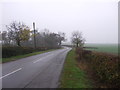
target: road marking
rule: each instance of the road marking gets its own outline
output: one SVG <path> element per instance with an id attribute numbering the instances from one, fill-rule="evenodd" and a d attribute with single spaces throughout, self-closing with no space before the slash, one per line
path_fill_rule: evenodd
<path id="1" fill-rule="evenodd" d="M 53 54 L 49 54 L 51 55 L 47 55 L 46 57 L 42 57 L 42 58 L 35 61 L 32 63 L 36 63 L 47 57 L 55 55 Z"/>
<path id="2" fill-rule="evenodd" d="M 23 68 L 20 68 L 16 70 L 3 76 L 1 77 L 0 78 L 1 79 L 10 75 L 16 72 L 21 70 Z"/>
<path id="3" fill-rule="evenodd" d="M 32 63 L 35 63 L 41 60 L 41 59 L 37 60 Z"/>

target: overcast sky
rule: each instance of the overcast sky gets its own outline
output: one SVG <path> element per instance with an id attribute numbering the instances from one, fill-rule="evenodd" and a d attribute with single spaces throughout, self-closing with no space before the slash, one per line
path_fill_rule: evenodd
<path id="1" fill-rule="evenodd" d="M 30 0 L 2 0 L 0 4 L 1 11 L 0 12 L 3 14 L 0 14 L 1 20 L 0 24 L 0 28 L 2 28 L 2 30 L 5 30 L 5 25 L 7 25 L 13 21 L 19 21 L 23 22 L 27 25 L 32 29 L 32 23 L 35 22 L 36 24 L 36 29 L 37 27 L 39 31 L 43 30 L 45 28 L 49 29 L 51 32 L 55 32 L 57 33 L 58 31 L 65 32 L 69 43 L 71 35 L 71 33 L 74 31 L 78 30 L 83 33 L 83 37 L 86 39 L 86 43 L 117 43 L 118 41 L 118 1 L 120 0 Z"/>

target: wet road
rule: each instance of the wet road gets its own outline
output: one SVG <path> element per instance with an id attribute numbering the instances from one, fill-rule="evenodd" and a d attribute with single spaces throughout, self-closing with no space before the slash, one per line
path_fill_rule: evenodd
<path id="1" fill-rule="evenodd" d="M 25 58 L 10 62 L 2 64 L 2 77 L 0 77 L 1 80 L 2 78 L 2 88 L 57 88 L 59 84 L 59 79 L 63 66 L 65 59 L 66 56 L 68 52 L 71 48 L 63 48 L 65 49 L 61 49 L 45 53 L 37 55 L 32 56 Z"/>

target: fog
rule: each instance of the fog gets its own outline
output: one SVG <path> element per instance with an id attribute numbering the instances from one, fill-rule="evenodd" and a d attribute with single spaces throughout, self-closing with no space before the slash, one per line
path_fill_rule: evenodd
<path id="1" fill-rule="evenodd" d="M 1 13 L 0 18 L 1 18 L 0 27 L 3 31 L 6 30 L 5 25 L 7 25 L 11 23 L 13 21 L 19 21 L 23 22 L 27 25 L 32 29 L 32 23 L 35 22 L 36 24 L 36 28 L 40 31 L 41 31 L 45 28 L 46 28 L 53 32 L 65 32 L 68 40 L 67 42 L 70 42 L 71 33 L 74 31 L 78 30 L 83 33 L 83 37 L 86 39 L 86 43 L 118 43 L 118 0 L 37 0 L 30 0 L 32 1 L 26 0 L 16 0 L 18 1 L 12 0 L 2 0 L 0 4 L 1 9 L 0 10 Z"/>

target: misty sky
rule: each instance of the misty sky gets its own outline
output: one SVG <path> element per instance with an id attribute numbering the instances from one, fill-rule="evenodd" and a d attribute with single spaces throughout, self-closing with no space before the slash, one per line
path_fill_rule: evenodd
<path id="1" fill-rule="evenodd" d="M 23 22 L 27 25 L 32 29 L 32 23 L 35 22 L 36 24 L 36 29 L 37 27 L 39 31 L 43 30 L 45 28 L 49 29 L 51 32 L 55 32 L 57 33 L 58 31 L 63 32 L 65 32 L 69 43 L 70 41 L 71 33 L 74 31 L 78 30 L 83 33 L 83 37 L 86 39 L 86 43 L 117 43 L 118 41 L 118 0 L 30 0 L 32 1 L 28 0 L 2 0 L 0 4 L 0 12 L 2 13 L 0 16 L 0 20 L 1 20 L 0 24 L 0 28 L 2 28 L 2 30 L 6 30 L 5 25 L 8 25 L 10 22 L 15 21 L 19 21 Z"/>

